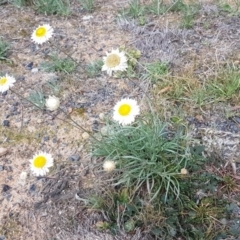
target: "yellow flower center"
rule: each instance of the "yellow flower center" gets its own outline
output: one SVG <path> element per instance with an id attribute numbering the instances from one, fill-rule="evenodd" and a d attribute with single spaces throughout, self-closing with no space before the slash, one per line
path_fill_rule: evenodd
<path id="1" fill-rule="evenodd" d="M 121 60 L 119 55 L 115 54 L 111 54 L 107 56 L 106 61 L 106 66 L 110 68 L 112 68 L 118 66 L 120 64 L 120 60 Z"/>
<path id="2" fill-rule="evenodd" d="M 36 35 L 37 37 L 41 37 L 45 36 L 46 32 L 46 28 L 44 27 L 39 27 L 36 31 Z"/>
<path id="3" fill-rule="evenodd" d="M 44 167 L 47 161 L 45 157 L 43 156 L 38 156 L 34 159 L 33 163 L 34 167 L 39 168 L 40 168 Z"/>
<path id="4" fill-rule="evenodd" d="M 7 78 L 6 77 L 2 77 L 1 79 L 0 77 L 0 85 L 2 86 L 7 82 Z"/>
<path id="5" fill-rule="evenodd" d="M 129 114 L 131 110 L 131 106 L 128 104 L 124 104 L 120 106 L 118 110 L 118 111 L 121 116 L 125 116 L 129 115 Z"/>

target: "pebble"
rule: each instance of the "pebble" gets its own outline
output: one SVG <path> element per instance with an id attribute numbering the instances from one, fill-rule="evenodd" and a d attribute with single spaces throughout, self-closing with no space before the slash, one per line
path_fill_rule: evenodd
<path id="1" fill-rule="evenodd" d="M 8 153 L 8 149 L 6 148 L 0 147 L 0 157 L 6 155 Z"/>
<path id="2" fill-rule="evenodd" d="M 5 240 L 5 236 L 3 234 L 1 237 L 0 235 L 0 240 Z"/>
<path id="3" fill-rule="evenodd" d="M 108 128 L 105 126 L 103 126 L 100 131 L 103 136 L 106 136 L 108 132 Z"/>
<path id="4" fill-rule="evenodd" d="M 29 62 L 31 63 L 28 63 L 25 67 L 27 70 L 31 70 L 33 66 L 33 62 Z"/>
<path id="5" fill-rule="evenodd" d="M 80 160 L 80 156 L 76 154 L 71 155 L 69 158 L 68 156 L 68 160 L 75 162 L 79 161 Z"/>
<path id="6" fill-rule="evenodd" d="M 50 140 L 49 136 L 44 136 L 43 139 L 45 141 L 49 141 Z"/>
<path id="7" fill-rule="evenodd" d="M 100 113 L 99 115 L 99 119 L 102 120 L 104 120 L 105 117 L 104 113 Z"/>
<path id="8" fill-rule="evenodd" d="M 90 15 L 89 15 L 87 16 L 82 17 L 83 20 L 89 20 L 94 17 Z"/>
<path id="9" fill-rule="evenodd" d="M 21 172 L 19 179 L 19 184 L 23 186 L 26 184 L 27 174 L 27 172 Z"/>
<path id="10" fill-rule="evenodd" d="M 3 171 L 4 170 L 4 166 L 2 165 L 0 165 L 0 171 Z"/>
<path id="11" fill-rule="evenodd" d="M 92 129 L 95 133 L 96 132 L 98 131 L 98 127 L 99 123 L 96 119 L 95 121 L 94 119 Z"/>
<path id="12" fill-rule="evenodd" d="M 33 73 L 37 73 L 39 71 L 38 68 L 34 68 L 30 71 Z"/>
<path id="13" fill-rule="evenodd" d="M 7 91 L 3 92 L 2 91 L 2 96 L 6 96 L 7 95 Z"/>
<path id="14" fill-rule="evenodd" d="M 13 172 L 12 166 L 4 166 L 4 170 L 6 170 L 8 172 Z"/>
<path id="15" fill-rule="evenodd" d="M 10 121 L 8 120 L 4 120 L 3 122 L 3 126 L 8 127 L 10 126 Z"/>
<path id="16" fill-rule="evenodd" d="M 86 132 L 85 131 L 82 135 L 82 138 L 85 140 L 89 138 L 89 134 Z"/>
<path id="17" fill-rule="evenodd" d="M 14 106 L 18 106 L 20 104 L 18 102 L 14 102 L 13 105 Z"/>
<path id="18" fill-rule="evenodd" d="M 22 81 L 26 79 L 25 78 L 24 76 L 21 76 L 17 78 L 18 81 Z"/>
<path id="19" fill-rule="evenodd" d="M 2 187 L 2 193 L 5 192 L 6 192 L 12 188 L 8 185 L 7 184 L 3 184 Z"/>
<path id="20" fill-rule="evenodd" d="M 240 125 L 240 117 L 234 117 L 234 120 L 238 122 Z"/>
<path id="21" fill-rule="evenodd" d="M 29 187 L 29 192 L 35 192 L 36 190 L 36 185 L 35 184 L 31 184 L 30 189 Z"/>

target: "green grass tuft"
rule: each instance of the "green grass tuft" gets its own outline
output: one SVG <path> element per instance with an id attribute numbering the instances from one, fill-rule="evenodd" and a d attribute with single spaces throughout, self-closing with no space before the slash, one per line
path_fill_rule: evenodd
<path id="1" fill-rule="evenodd" d="M 168 196 L 175 196 L 176 198 L 180 195 L 179 182 L 180 170 L 187 166 L 188 161 L 191 159 L 189 149 L 186 145 L 186 136 L 180 131 L 169 133 L 166 124 L 162 123 L 156 116 L 137 121 L 134 126 L 127 126 L 121 127 L 114 123 L 109 126 L 109 134 L 101 139 L 102 140 L 93 143 L 93 156 L 103 156 L 108 159 L 116 161 L 120 173 L 115 180 L 114 185 L 126 186 L 128 187 L 135 186 L 136 190 L 142 187 L 146 187 L 148 193 L 151 201 L 162 194 L 167 202 Z"/>
<path id="2" fill-rule="evenodd" d="M 40 68 L 48 72 L 63 72 L 68 74 L 73 72 L 76 68 L 76 63 L 72 60 L 69 58 L 59 58 L 59 57 L 55 55 L 51 55 L 53 56 L 50 56 L 51 60 L 50 62 L 45 62 L 41 63 Z"/>
<path id="3" fill-rule="evenodd" d="M 8 51 L 10 48 L 10 47 L 9 43 L 5 41 L 0 37 L 0 60 L 7 60 L 8 52 Z"/>

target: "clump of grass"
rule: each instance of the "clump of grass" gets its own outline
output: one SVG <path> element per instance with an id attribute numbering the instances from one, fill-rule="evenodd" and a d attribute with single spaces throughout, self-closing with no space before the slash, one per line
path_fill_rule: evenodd
<path id="1" fill-rule="evenodd" d="M 91 196 L 87 204 L 89 208 L 103 211 L 107 217 L 104 224 L 105 230 L 107 229 L 116 234 L 120 231 L 124 231 L 133 234 L 135 229 L 139 228 L 143 229 L 147 235 L 148 239 L 175 239 L 184 237 L 188 239 L 214 239 L 221 236 L 227 232 L 227 227 L 219 226 L 219 219 L 227 218 L 226 208 L 230 209 L 228 202 L 216 197 L 216 190 L 223 179 L 211 173 L 201 172 L 201 171 L 206 160 L 200 161 L 198 157 L 194 156 L 196 161 L 192 161 L 189 165 L 189 174 L 181 177 L 179 182 L 180 190 L 179 198 L 169 198 L 167 202 L 162 195 L 150 202 L 146 193 L 146 188 L 139 189 L 136 193 L 135 186 L 128 188 L 124 186 L 112 188 L 108 186 L 105 190 L 101 189 L 101 195 L 95 195 Z"/>
<path id="2" fill-rule="evenodd" d="M 60 93 L 61 89 L 61 88 L 58 83 L 58 80 L 56 78 L 52 78 L 54 79 L 50 79 L 46 84 L 46 87 L 51 90 L 51 91 L 54 95 L 58 95 Z"/>
<path id="3" fill-rule="evenodd" d="M 165 4 L 164 5 L 162 0 L 152 0 L 150 4 L 147 6 L 146 7 L 147 12 L 151 14 L 160 15 L 162 15 L 165 11 L 166 13 L 167 7 Z"/>
<path id="4" fill-rule="evenodd" d="M 140 120 L 133 126 L 118 127 L 120 126 L 113 123 L 109 128 L 111 129 L 108 135 L 99 141 L 93 143 L 93 156 L 103 156 L 116 162 L 121 173 L 115 179 L 114 185 L 126 186 L 129 187 L 134 186 L 136 190 L 144 186 L 147 190 L 151 201 L 158 196 L 161 195 L 167 200 L 169 196 L 173 196 L 177 198 L 180 194 L 179 183 L 180 169 L 186 167 L 190 157 L 189 149 L 186 145 L 186 136 L 181 132 L 170 133 L 172 134 L 171 138 L 169 135 L 166 124 L 162 123 L 156 116 Z"/>
<path id="5" fill-rule="evenodd" d="M 7 60 L 8 52 L 8 51 L 10 47 L 9 43 L 3 40 L 1 36 L 0 39 L 0 60 Z"/>
<path id="6" fill-rule="evenodd" d="M 34 4 L 33 0 L 12 0 L 11 3 L 16 7 L 20 8 L 26 6 L 32 6 Z"/>
<path id="7" fill-rule="evenodd" d="M 102 60 L 97 60 L 93 62 L 92 62 L 87 65 L 85 69 L 88 76 L 89 77 L 94 77 L 99 75 L 101 71 L 101 69 L 103 65 L 104 64 Z"/>
<path id="8" fill-rule="evenodd" d="M 95 0 L 79 0 L 83 9 L 89 12 L 93 12 L 94 10 L 95 4 Z"/>
<path id="9" fill-rule="evenodd" d="M 181 27 L 189 29 L 193 27 L 194 23 L 194 19 L 195 17 L 198 13 L 200 9 L 200 5 L 195 5 L 197 4 L 193 5 L 194 4 L 190 5 L 185 5 L 185 7 L 183 9 L 183 16 L 181 24 Z"/>
<path id="10" fill-rule="evenodd" d="M 38 0 L 34 2 L 34 5 L 36 9 L 39 13 L 48 14 L 65 15 L 69 15 L 70 13 L 70 2 L 67 0 Z"/>
<path id="11" fill-rule="evenodd" d="M 76 64 L 72 59 L 68 58 L 59 58 L 59 57 L 55 55 L 51 55 L 53 56 L 50 56 L 51 60 L 50 62 L 45 62 L 41 63 L 40 67 L 44 70 L 48 72 L 63 72 L 68 74 L 73 72 L 76 68 Z"/>
<path id="12" fill-rule="evenodd" d="M 139 0 L 132 0 L 129 4 L 128 8 L 127 8 L 123 10 L 122 10 L 120 15 L 125 16 L 131 17 L 134 18 L 138 18 L 144 15 L 145 10 L 144 5 L 143 7 Z"/>
<path id="13" fill-rule="evenodd" d="M 227 67 L 219 72 L 219 74 L 211 81 L 209 81 L 206 87 L 208 92 L 215 96 L 215 99 L 220 101 L 225 100 L 231 99 L 235 94 L 239 94 L 240 88 L 240 74 L 238 70 L 234 67 L 233 68 L 229 67 Z"/>
<path id="14" fill-rule="evenodd" d="M 40 108 L 43 109 L 45 105 L 46 101 L 43 93 L 41 92 L 43 91 L 38 90 L 36 91 L 31 92 L 28 98 L 27 99 L 35 105 Z"/>
<path id="15" fill-rule="evenodd" d="M 169 68 L 167 63 L 157 61 L 153 63 L 149 63 L 145 65 L 146 71 L 145 75 L 144 73 L 143 75 L 143 79 L 149 79 L 152 83 L 156 83 L 158 80 L 162 79 L 162 77 L 168 74 L 168 70 Z"/>

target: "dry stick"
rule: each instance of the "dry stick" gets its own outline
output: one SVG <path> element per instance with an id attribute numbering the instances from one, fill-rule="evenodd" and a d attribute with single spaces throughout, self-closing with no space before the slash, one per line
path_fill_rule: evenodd
<path id="1" fill-rule="evenodd" d="M 57 116 L 54 116 L 48 112 L 46 112 L 49 116 L 54 117 L 60 120 L 73 126 L 78 128 L 79 129 L 83 130 L 83 131 L 88 133 L 93 139 L 99 142 L 100 141 L 91 134 L 93 133 L 91 133 L 80 125 L 74 120 L 68 115 L 70 114 L 65 113 L 60 107 L 60 110 L 64 113 L 66 117 L 72 121 L 75 125 L 72 124 L 68 121 L 67 121 L 64 119 Z M 22 99 L 25 100 L 36 107 L 41 110 L 43 110 L 43 109 L 31 101 L 29 99 L 25 98 L 18 93 L 11 89 L 9 90 L 12 92 Z"/>

